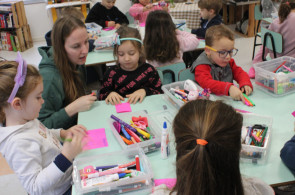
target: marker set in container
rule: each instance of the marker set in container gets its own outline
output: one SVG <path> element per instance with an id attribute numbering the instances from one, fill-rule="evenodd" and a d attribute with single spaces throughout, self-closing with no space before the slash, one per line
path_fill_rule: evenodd
<path id="1" fill-rule="evenodd" d="M 169 92 L 176 98 L 184 102 L 186 102 L 198 99 L 209 99 L 211 91 L 207 89 L 202 90 L 204 91 L 200 91 L 196 88 L 195 90 L 188 90 L 182 89 L 170 88 Z"/>
<path id="2" fill-rule="evenodd" d="M 266 125 L 260 125 L 256 124 L 252 126 L 243 127 L 242 132 L 242 144 L 251 145 L 261 147 L 265 146 L 264 145 L 265 138 L 267 134 L 268 128 Z"/>
<path id="3" fill-rule="evenodd" d="M 126 180 L 139 176 L 143 176 L 145 175 L 143 167 L 141 163 L 138 155 L 136 155 L 134 161 L 128 162 L 124 164 L 115 165 L 93 166 L 87 166 L 83 168 L 83 169 L 78 172 L 80 172 L 81 184 L 82 188 L 88 188 L 88 187 L 100 185 L 117 181 Z"/>
<path id="4" fill-rule="evenodd" d="M 154 138 L 154 136 L 151 132 L 151 130 L 148 124 L 148 121 L 147 117 L 143 117 L 139 116 L 140 117 L 134 117 L 133 115 L 132 119 L 129 124 L 126 122 L 111 114 L 111 118 L 114 119 L 113 125 L 126 145 L 130 145 L 142 142 L 146 140 L 149 140 Z"/>

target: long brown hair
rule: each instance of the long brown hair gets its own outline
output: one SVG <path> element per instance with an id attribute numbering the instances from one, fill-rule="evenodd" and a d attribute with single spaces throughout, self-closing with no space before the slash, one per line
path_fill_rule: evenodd
<path id="1" fill-rule="evenodd" d="M 18 63 L 14 61 L 3 61 L 5 62 L 0 62 L 0 95 L 1 93 L 0 100 L 0 123 L 4 123 L 6 118 L 5 115 L 4 110 L 9 104 L 7 101 L 14 87 L 15 83 L 14 79 L 16 75 L 17 71 Z M 24 84 L 18 90 L 15 97 L 19 97 L 20 99 L 25 100 L 30 92 L 32 92 L 39 83 L 42 82 L 42 78 L 40 74 L 37 69 L 33 66 L 28 64 L 27 68 L 27 72 Z"/>
<path id="2" fill-rule="evenodd" d="M 57 67 L 61 75 L 65 92 L 65 103 L 70 103 L 86 93 L 82 82 L 79 75 L 80 73 L 76 69 L 76 64 L 72 64 L 69 59 L 66 52 L 64 44 L 66 40 L 75 29 L 80 28 L 86 28 L 83 22 L 79 18 L 69 16 L 65 16 L 58 19 L 55 23 L 53 27 L 51 38 L 52 40 L 54 60 Z"/>
<path id="3" fill-rule="evenodd" d="M 120 27 L 116 32 L 119 36 L 121 38 L 135 38 L 141 40 L 141 36 L 138 30 L 134 28 L 129 27 L 125 24 L 124 24 L 120 26 Z M 120 42 L 122 43 L 121 44 L 125 41 L 130 41 L 133 46 L 138 50 L 139 54 L 139 59 L 138 66 L 140 66 L 145 63 L 145 57 L 143 49 L 143 45 L 139 42 L 134 40 L 125 40 Z M 116 59 L 117 57 L 117 63 L 119 66 L 118 57 L 118 51 L 119 45 L 116 44 L 114 47 L 113 54 Z"/>
<path id="4" fill-rule="evenodd" d="M 282 0 L 280 5 L 278 13 L 279 17 L 280 23 L 283 23 L 288 16 L 292 10 L 293 9 L 295 9 L 295 0 Z"/>
<path id="5" fill-rule="evenodd" d="M 172 20 L 171 16 L 165 11 L 161 10 L 157 10 L 149 13 L 146 22 L 145 31 L 144 44 L 145 52 L 147 60 L 153 60 L 158 61 L 162 63 L 168 62 L 173 60 L 174 58 L 179 57 L 179 43 L 176 36 L 176 29 L 175 25 Z"/>
<path id="6" fill-rule="evenodd" d="M 214 102 L 209 100 L 197 100 L 186 103 L 179 111 L 173 122 L 173 130 L 175 135 L 176 149 L 177 154 L 176 161 L 176 169 L 177 181 L 173 190 L 179 194 L 188 195 L 213 195 L 218 194 L 225 195 L 229 194 L 236 195 L 243 195 L 244 193 L 241 180 L 241 176 L 239 166 L 239 155 L 241 147 L 241 138 L 242 116 L 236 112 L 232 107 L 219 101 Z M 203 139 L 207 141 L 208 145 L 200 145 L 196 143 L 196 139 Z"/>

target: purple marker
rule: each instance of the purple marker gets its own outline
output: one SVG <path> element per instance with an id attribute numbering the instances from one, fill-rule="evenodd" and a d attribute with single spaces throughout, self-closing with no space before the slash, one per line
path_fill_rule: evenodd
<path id="1" fill-rule="evenodd" d="M 118 122 L 122 125 L 126 127 L 136 133 L 137 131 L 137 130 L 128 124 L 117 117 L 113 115 L 111 115 L 111 118 Z"/>

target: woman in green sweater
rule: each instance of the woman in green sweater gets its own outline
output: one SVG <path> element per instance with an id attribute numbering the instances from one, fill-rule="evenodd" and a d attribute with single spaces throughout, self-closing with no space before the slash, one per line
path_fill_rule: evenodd
<path id="1" fill-rule="evenodd" d="M 85 89 L 86 73 L 85 64 L 89 46 L 88 39 L 88 35 L 84 24 L 79 18 L 67 16 L 58 19 L 53 26 L 52 35 L 52 47 L 42 47 L 38 48 L 39 52 L 42 57 L 39 67 L 40 72 L 43 78 L 44 90 L 42 95 L 45 102 L 42 107 L 39 115 L 39 119 L 48 128 L 62 128 L 66 129 L 76 124 L 77 124 L 77 113 L 83 111 L 89 110 L 96 99 L 96 97 L 92 95 L 86 95 Z"/>

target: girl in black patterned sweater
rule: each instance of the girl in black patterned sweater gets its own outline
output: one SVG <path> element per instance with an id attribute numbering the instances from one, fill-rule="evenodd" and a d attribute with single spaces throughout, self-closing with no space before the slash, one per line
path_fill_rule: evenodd
<path id="1" fill-rule="evenodd" d="M 102 86 L 99 93 L 99 100 L 105 100 L 107 104 L 110 103 L 113 105 L 115 104 L 119 104 L 123 101 L 125 97 L 128 98 L 128 102 L 135 104 L 137 101 L 142 102 L 145 96 L 162 93 L 161 86 L 161 81 L 158 74 L 156 69 L 152 66 L 145 62 L 142 45 L 141 37 L 137 29 L 125 26 L 121 26 L 117 31 L 120 38 L 114 49 L 114 54 L 117 58 L 118 65 L 110 69 L 105 73 Z"/>

